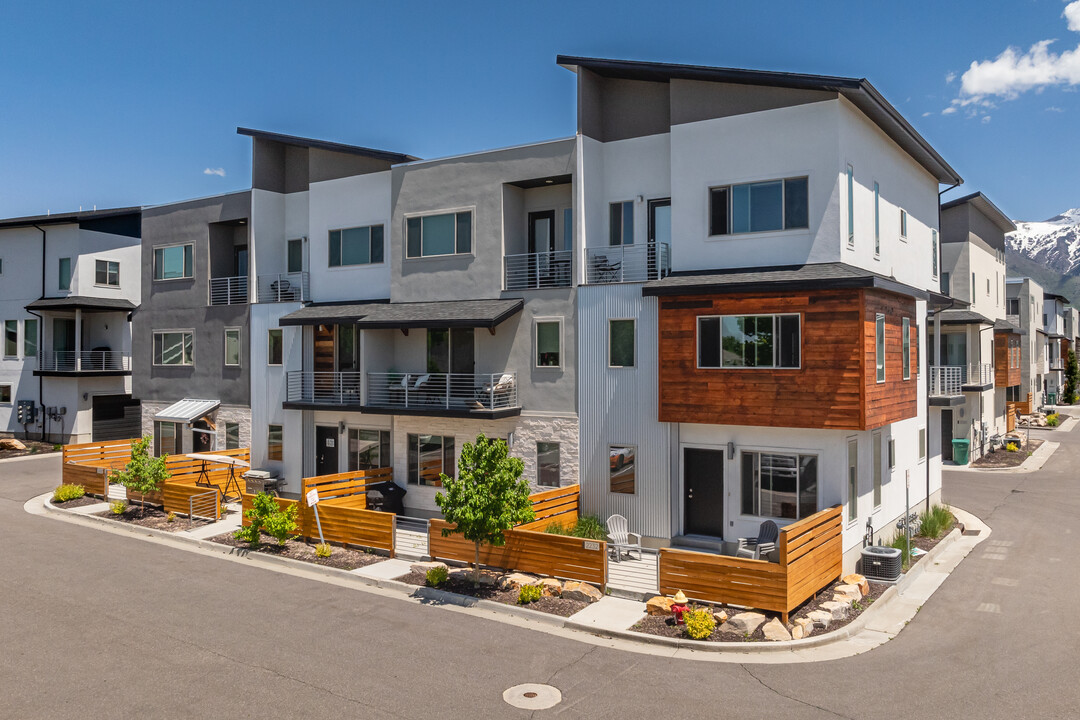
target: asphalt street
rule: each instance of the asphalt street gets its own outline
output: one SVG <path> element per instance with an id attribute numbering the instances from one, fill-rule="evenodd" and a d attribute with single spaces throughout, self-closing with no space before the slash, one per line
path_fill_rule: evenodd
<path id="1" fill-rule="evenodd" d="M 527 682 L 549 683 L 562 690 L 563 702 L 535 716 L 632 719 L 641 718 L 1074 718 L 1080 715 L 1078 607 L 1080 532 L 1080 432 L 1039 433 L 1062 443 L 1042 471 L 1034 473 L 946 473 L 944 499 L 981 517 L 993 530 L 894 640 L 866 654 L 837 661 L 795 665 L 722 664 L 629 653 L 396 599 L 281 574 L 26 513 L 22 504 L 59 483 L 59 456 L 0 463 L 0 718 L 511 718 L 530 715 L 502 702 L 505 688 Z"/>

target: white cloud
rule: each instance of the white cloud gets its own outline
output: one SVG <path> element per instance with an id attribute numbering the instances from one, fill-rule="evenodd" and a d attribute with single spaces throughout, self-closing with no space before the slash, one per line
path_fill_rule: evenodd
<path id="1" fill-rule="evenodd" d="M 1080 32 L 1080 2 L 1072 2 L 1068 4 L 1063 12 L 1063 17 L 1065 17 L 1067 22 L 1067 26 L 1070 31 L 1076 32 Z"/>
<path id="2" fill-rule="evenodd" d="M 1061 108 L 1056 106 L 1050 106 L 1046 108 L 1045 109 L 1046 112 L 1050 112 L 1061 113 L 1065 111 Z"/>
<path id="3" fill-rule="evenodd" d="M 922 117 L 927 117 L 932 115 L 934 113 L 930 111 L 928 111 L 923 113 L 922 112 Z"/>
<path id="4" fill-rule="evenodd" d="M 206 167 L 203 172 L 206 175 L 216 175 L 220 177 L 225 177 L 226 173 L 225 168 L 212 168 Z"/>
<path id="5" fill-rule="evenodd" d="M 956 78 L 956 73 L 951 71 L 945 75 L 945 82 L 948 84 L 952 83 Z"/>
<path id="6" fill-rule="evenodd" d="M 989 115 L 984 115 L 981 121 L 984 125 L 985 124 L 989 123 L 991 120 L 991 116 Z"/>
<path id="7" fill-rule="evenodd" d="M 957 108 L 954 106 L 950 106 L 941 111 L 943 115 L 948 115 L 953 114 L 957 112 Z"/>

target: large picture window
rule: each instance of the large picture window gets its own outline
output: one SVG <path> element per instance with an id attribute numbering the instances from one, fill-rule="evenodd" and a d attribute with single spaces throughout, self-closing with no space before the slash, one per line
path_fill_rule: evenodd
<path id="1" fill-rule="evenodd" d="M 441 487 L 440 473 L 453 477 L 455 468 L 454 437 L 446 436 L 408 434 L 408 483 Z"/>
<path id="2" fill-rule="evenodd" d="M 187 278 L 193 278 L 193 245 L 187 244 L 174 246 L 157 248 L 154 249 L 154 280 L 167 280 Z"/>
<path id="3" fill-rule="evenodd" d="M 702 368 L 798 368 L 800 364 L 800 316 L 796 314 L 735 316 L 718 316 L 698 317 L 698 366 Z"/>
<path id="4" fill-rule="evenodd" d="M 282 425 L 268 425 L 268 433 L 267 437 L 268 447 L 268 460 L 273 461 L 283 461 L 283 429 Z"/>
<path id="5" fill-rule="evenodd" d="M 472 223 L 472 211 L 459 212 L 406 218 L 406 258 L 416 258 L 471 253 Z"/>
<path id="6" fill-rule="evenodd" d="M 536 367 L 561 368 L 561 320 L 537 320 L 535 324 L 536 346 Z"/>
<path id="7" fill-rule="evenodd" d="M 350 472 L 372 470 L 391 466 L 390 432 L 386 430 L 374 430 L 351 428 L 348 431 L 348 468 Z"/>
<path id="8" fill-rule="evenodd" d="M 329 267 L 337 267 L 382 263 L 384 259 L 383 225 L 378 225 L 329 231 Z"/>
<path id="9" fill-rule="evenodd" d="M 761 182 L 738 184 L 711 188 L 709 192 L 710 208 L 710 232 L 712 236 L 793 229 L 804 229 L 808 227 L 808 178 L 801 177 Z"/>
<path id="10" fill-rule="evenodd" d="M 609 488 L 612 493 L 632 494 L 636 493 L 636 448 L 632 446 L 609 446 Z"/>
<path id="11" fill-rule="evenodd" d="M 190 331 L 165 331 L 153 333 L 154 365 L 171 365 L 188 366 L 193 365 L 193 351 L 194 333 Z"/>
<path id="12" fill-rule="evenodd" d="M 741 459 L 742 466 L 741 513 L 745 515 L 795 520 L 809 516 L 817 511 L 818 477 L 818 457 L 814 455 L 743 451 Z"/>

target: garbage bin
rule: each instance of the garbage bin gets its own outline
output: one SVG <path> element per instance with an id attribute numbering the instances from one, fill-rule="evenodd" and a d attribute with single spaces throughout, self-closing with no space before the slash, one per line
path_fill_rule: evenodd
<path id="1" fill-rule="evenodd" d="M 1057 405 L 1057 393 L 1052 391 L 1048 393 L 1048 405 Z"/>
<path id="2" fill-rule="evenodd" d="M 967 465 L 969 460 L 969 451 L 970 441 L 966 439 L 955 439 L 952 441 L 953 447 L 953 459 L 956 464 L 961 465 Z"/>

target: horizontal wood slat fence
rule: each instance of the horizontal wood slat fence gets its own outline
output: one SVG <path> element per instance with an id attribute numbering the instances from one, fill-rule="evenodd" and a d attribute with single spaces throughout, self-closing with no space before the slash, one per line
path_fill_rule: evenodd
<path id="1" fill-rule="evenodd" d="M 1017 421 L 1017 402 L 1006 402 L 1006 431 L 1011 432 L 1015 430 Z"/>
<path id="2" fill-rule="evenodd" d="M 358 471 L 311 477 L 302 479 L 302 497 L 306 497 L 309 490 L 316 489 L 321 503 L 333 500 L 349 500 L 343 504 L 362 509 L 366 508 L 366 492 L 369 485 L 393 480 L 392 468 L 381 468 L 373 470 Z"/>
<path id="3" fill-rule="evenodd" d="M 531 494 L 530 498 L 535 516 L 533 521 L 519 525 L 514 529 L 521 530 L 543 531 L 553 524 L 564 526 L 574 525 L 579 518 L 580 498 L 580 484 L 552 489 Z"/>
<path id="4" fill-rule="evenodd" d="M 88 494 L 104 496 L 108 493 L 108 475 L 111 470 L 123 468 L 129 460 L 133 439 L 65 445 L 62 451 L 62 483 L 70 485 L 82 485 Z"/>
<path id="5" fill-rule="evenodd" d="M 1026 401 L 1017 401 L 1015 404 L 1018 412 L 1022 415 L 1029 415 L 1032 413 L 1033 405 L 1033 394 L 1028 392 Z"/>
<path id="6" fill-rule="evenodd" d="M 710 602 L 735 604 L 781 613 L 783 622 L 787 623 L 789 613 L 842 574 L 842 508 L 835 506 L 781 528 L 778 546 L 780 562 L 774 563 L 765 561 L 709 554 L 680 549 L 662 548 L 659 556 L 660 594 L 671 595 L 681 590 L 690 598 Z"/>

